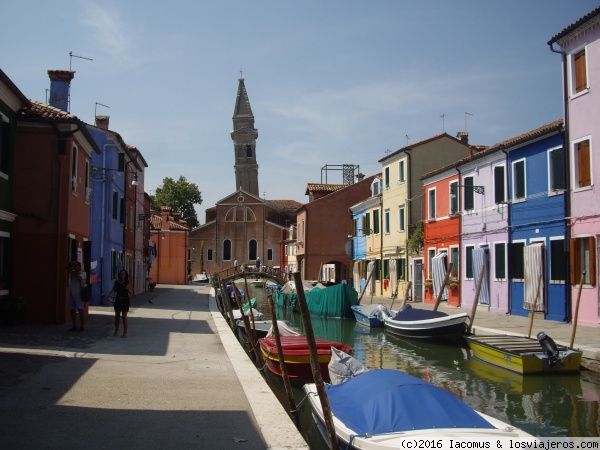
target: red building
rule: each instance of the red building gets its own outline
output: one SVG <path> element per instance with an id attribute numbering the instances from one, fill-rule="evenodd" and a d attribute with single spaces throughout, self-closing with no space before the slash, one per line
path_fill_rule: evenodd
<path id="1" fill-rule="evenodd" d="M 443 295 L 443 300 L 447 300 L 449 306 L 460 306 L 459 260 L 460 248 L 459 182 L 459 176 L 455 169 L 446 167 L 437 171 L 431 172 L 423 176 L 424 221 L 424 251 L 426 256 L 424 267 L 426 279 L 426 289 L 424 299 L 425 303 L 436 303 L 440 288 L 433 284 L 434 272 L 433 263 L 435 257 L 443 261 L 444 275 L 452 262 L 452 267 L 449 279 L 450 283 Z"/>
<path id="2" fill-rule="evenodd" d="M 324 195 L 313 195 L 313 191 L 322 194 L 326 190 L 323 184 L 309 184 L 307 192 L 314 201 L 305 204 L 298 210 L 297 219 L 297 232 L 296 255 L 300 272 L 303 279 L 310 280 L 316 280 L 321 279 L 323 268 L 327 266 L 328 272 L 334 274 L 332 281 L 339 283 L 344 280 L 352 280 L 351 263 L 352 244 L 348 236 L 353 234 L 354 224 L 349 208 L 360 201 L 371 196 L 371 184 L 375 175 L 363 179 L 354 184 L 344 185 L 334 185 L 329 194 Z"/>
<path id="3" fill-rule="evenodd" d="M 21 297 L 26 304 L 26 321 L 53 323 L 65 323 L 69 315 L 67 290 L 68 280 L 67 266 L 69 261 L 76 260 L 89 267 L 90 215 L 90 199 L 88 194 L 90 185 L 90 165 L 92 152 L 101 153 L 84 124 L 76 117 L 62 109 L 32 101 L 31 107 L 23 109 L 18 117 L 16 141 L 14 195 L 14 205 L 17 216 L 14 225 L 14 247 L 19 250 L 13 255 L 14 285 L 14 298 Z M 73 71 L 49 71 L 51 77 L 73 78 Z M 56 93 L 51 92 L 51 103 L 53 97 Z"/>

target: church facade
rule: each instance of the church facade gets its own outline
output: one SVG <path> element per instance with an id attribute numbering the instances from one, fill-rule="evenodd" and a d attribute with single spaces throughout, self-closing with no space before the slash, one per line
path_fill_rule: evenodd
<path id="1" fill-rule="evenodd" d="M 284 241 L 286 230 L 290 224 L 296 222 L 296 212 L 303 204 L 293 200 L 271 200 L 261 199 L 259 195 L 256 144 L 258 132 L 254 124 L 254 118 L 246 90 L 244 78 L 239 78 L 238 89 L 233 118 L 233 129 L 231 136 L 233 142 L 235 162 L 234 164 L 236 191 L 224 197 L 206 211 L 206 222 L 189 233 L 189 264 L 191 276 L 204 272 L 210 274 L 236 266 L 254 266 L 258 257 L 263 265 L 274 267 L 284 267 Z"/>

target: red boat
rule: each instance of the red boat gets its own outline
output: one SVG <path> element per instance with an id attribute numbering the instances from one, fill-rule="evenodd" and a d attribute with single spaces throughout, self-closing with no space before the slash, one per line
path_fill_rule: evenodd
<path id="1" fill-rule="evenodd" d="M 294 381 L 314 382 L 310 361 L 310 356 L 308 344 L 306 336 L 300 335 L 296 336 L 280 336 L 284 359 L 290 380 Z M 334 347 L 348 354 L 352 354 L 352 348 L 344 344 L 319 338 L 315 338 L 315 342 L 317 350 L 319 363 L 323 380 L 329 382 L 329 376 L 328 365 L 331 358 L 331 347 Z M 279 359 L 275 338 L 272 336 L 259 339 L 261 351 L 266 361 L 268 369 L 273 373 L 282 377 Z"/>

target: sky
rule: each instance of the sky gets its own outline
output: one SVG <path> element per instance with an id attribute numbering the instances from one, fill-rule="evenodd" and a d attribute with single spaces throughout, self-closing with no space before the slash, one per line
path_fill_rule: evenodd
<path id="1" fill-rule="evenodd" d="M 0 67 L 28 98 L 45 103 L 50 84 L 47 70 L 76 70 L 71 86 L 70 112 L 91 125 L 95 115 L 110 115 L 110 129 L 120 134 L 126 143 L 138 147 L 147 162 L 144 190 L 152 195 L 167 176 L 197 184 L 204 201 L 197 208 L 199 223 L 205 223 L 205 210 L 236 190 L 233 142 L 230 135 L 239 77 L 243 76 L 259 136 L 256 148 L 259 171 L 259 190 L 261 198 L 307 202 L 307 183 L 343 183 L 341 171 L 324 172 L 323 167 L 352 164 L 367 176 L 382 172 L 380 159 L 392 151 L 445 132 L 453 136 L 467 130 L 470 144 L 491 145 L 562 118 L 561 55 L 551 52 L 547 42 L 560 31 L 600 5 L 600 0 L 375 0 L 306 0 L 299 2 L 280 0 L 176 0 L 168 2 L 128 1 L 27 0 L 6 2 L 2 7 Z"/>

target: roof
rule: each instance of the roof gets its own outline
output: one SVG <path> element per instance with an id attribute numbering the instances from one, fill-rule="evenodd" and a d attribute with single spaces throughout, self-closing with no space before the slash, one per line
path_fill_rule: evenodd
<path id="1" fill-rule="evenodd" d="M 34 100 L 30 100 L 31 106 L 26 108 L 23 108 L 19 114 L 18 120 L 43 122 L 52 123 L 64 123 L 77 125 L 78 129 L 77 131 L 81 132 L 85 138 L 90 144 L 92 148 L 97 154 L 101 154 L 101 150 L 87 128 L 86 124 L 78 118 L 70 113 L 57 108 Z"/>
<path id="2" fill-rule="evenodd" d="M 303 205 L 299 202 L 294 200 L 264 200 L 267 202 L 279 208 L 286 209 L 296 209 Z"/>
<path id="3" fill-rule="evenodd" d="M 553 43 L 557 42 L 566 37 L 571 33 L 579 28 L 583 25 L 589 22 L 590 25 L 600 20 L 600 7 L 597 8 L 570 25 L 554 36 L 551 40 L 546 43 L 551 46 Z"/>
<path id="4" fill-rule="evenodd" d="M 402 152 L 407 151 L 413 150 L 415 148 L 436 140 L 440 139 L 445 137 L 451 139 L 468 147 L 468 144 L 466 144 L 459 139 L 448 134 L 449 133 L 443 133 L 439 134 L 426 139 L 404 147 L 389 154 L 388 154 L 377 162 L 383 163 L 386 160 L 391 158 Z"/>
<path id="5" fill-rule="evenodd" d="M 246 90 L 244 82 L 244 78 L 240 77 L 239 80 L 238 90 L 234 112 L 234 117 L 245 116 L 253 116 L 248 96 Z"/>
<path id="6" fill-rule="evenodd" d="M 443 172 L 447 170 L 464 164 L 470 161 L 478 159 L 495 152 L 504 149 L 510 150 L 510 148 L 530 141 L 539 138 L 545 137 L 546 135 L 562 131 L 563 127 L 563 120 L 559 119 L 535 129 L 497 143 L 467 158 L 464 158 L 449 165 L 424 174 L 420 179 L 422 180 Z"/>
<path id="7" fill-rule="evenodd" d="M 6 74 L 0 69 L 0 82 L 4 83 L 13 93 L 17 97 L 18 97 L 21 102 L 27 106 L 30 106 L 30 102 L 22 92 L 18 88 Z"/>
<path id="8" fill-rule="evenodd" d="M 312 192 L 326 192 L 330 193 L 335 192 L 350 185 L 347 184 L 334 184 L 312 183 L 308 183 L 306 190 L 305 195 L 309 195 Z"/>
<path id="9" fill-rule="evenodd" d="M 167 215 L 168 230 L 175 231 L 189 231 L 190 229 L 187 225 L 187 223 L 184 219 L 177 222 L 172 215 Z M 162 230 L 162 215 L 157 213 L 153 212 L 150 218 L 151 229 L 158 230 Z M 161 207 L 161 210 L 165 211 L 165 207 Z"/>

